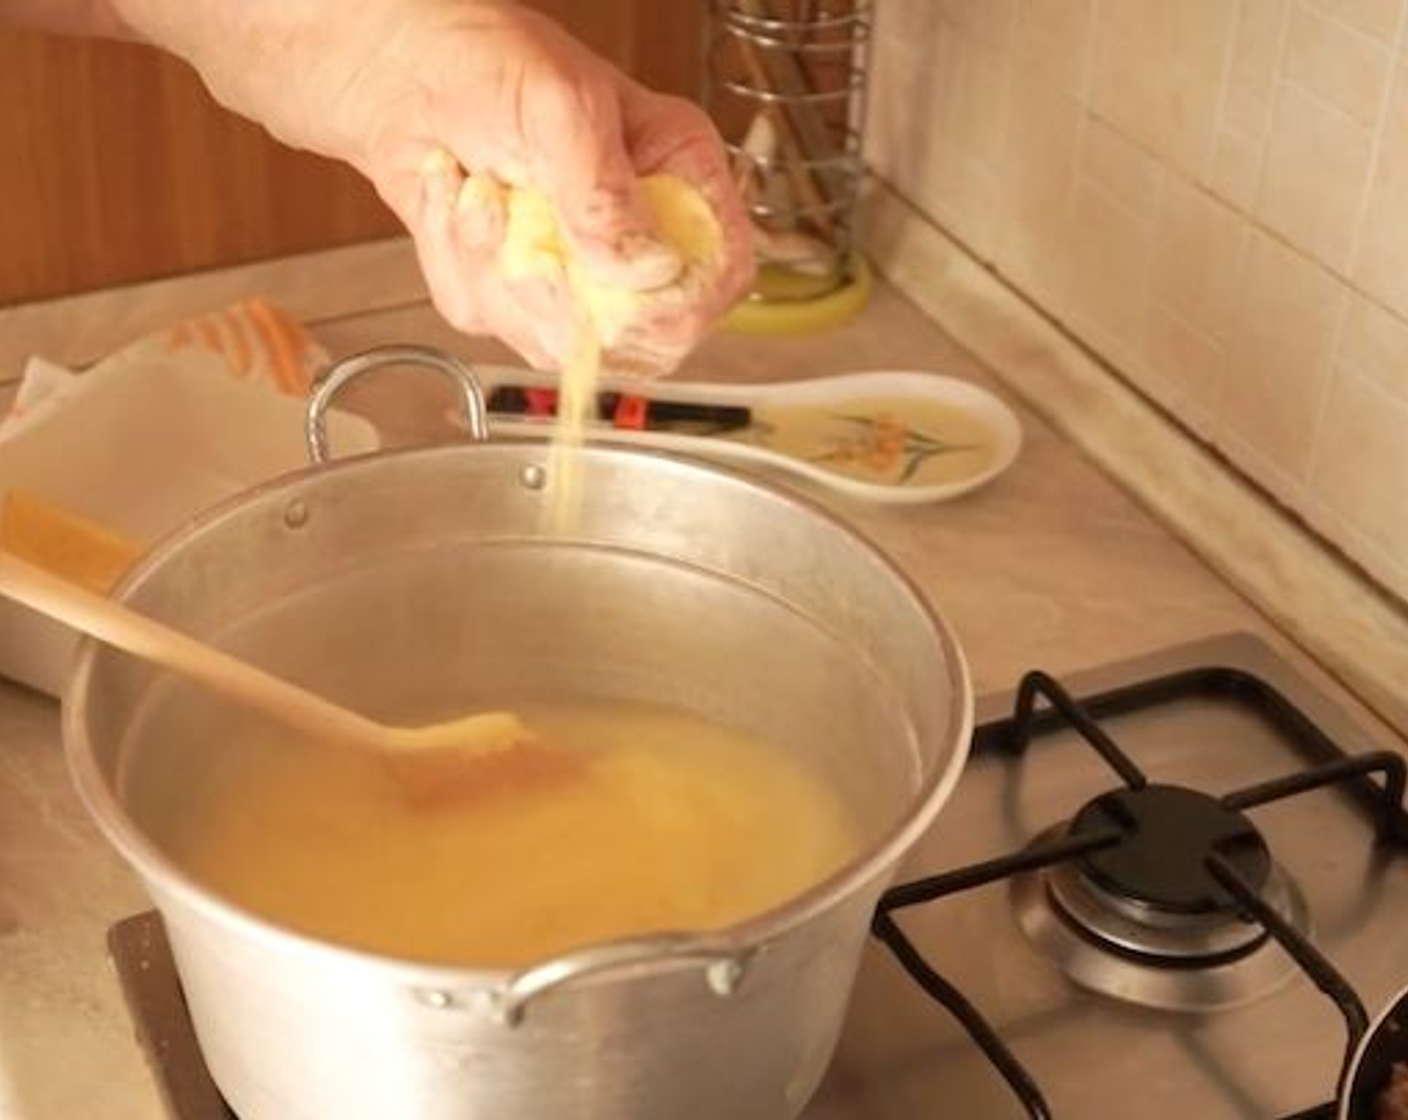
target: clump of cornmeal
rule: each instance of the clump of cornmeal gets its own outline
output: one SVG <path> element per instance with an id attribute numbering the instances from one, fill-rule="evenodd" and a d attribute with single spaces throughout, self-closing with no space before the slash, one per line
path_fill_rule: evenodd
<path id="1" fill-rule="evenodd" d="M 641 194 L 653 218 L 657 240 L 678 255 L 678 270 L 668 283 L 649 291 L 604 284 L 590 276 L 574 255 L 551 199 L 536 187 L 501 188 L 505 225 L 498 261 L 505 278 L 516 281 L 542 277 L 564 282 L 575 303 L 570 349 L 561 372 L 557 422 L 548 466 L 553 495 L 551 528 L 561 534 L 574 524 L 580 500 L 577 456 L 590 423 L 603 356 L 629 336 L 632 326 L 666 301 L 677 299 L 718 265 L 722 231 L 710 205 L 696 188 L 677 176 L 662 174 L 640 179 Z"/>

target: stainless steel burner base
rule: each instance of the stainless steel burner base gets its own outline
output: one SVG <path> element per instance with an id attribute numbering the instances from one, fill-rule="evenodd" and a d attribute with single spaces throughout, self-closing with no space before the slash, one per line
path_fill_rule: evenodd
<path id="1" fill-rule="evenodd" d="M 1097 941 L 1138 956 L 1158 958 L 1176 967 L 1180 962 L 1195 964 L 1232 959 L 1255 949 L 1270 936 L 1262 926 L 1232 910 L 1210 914 L 1169 914 L 1108 893 L 1091 884 L 1070 860 L 1044 872 L 1051 902 L 1066 918 Z M 1288 877 L 1280 866 L 1272 862 L 1260 897 L 1302 935 L 1309 931 L 1297 918 Z M 1044 834 L 1043 839 L 1062 835 L 1062 829 L 1054 829 Z"/>
<path id="2" fill-rule="evenodd" d="M 1213 959 L 1221 963 L 1203 964 L 1172 947 L 1166 964 L 1143 960 L 1133 954 L 1142 943 L 1152 950 L 1170 931 L 1151 928 L 1138 929 L 1133 922 L 1114 913 L 1103 915 L 1098 933 L 1072 917 L 1059 899 L 1071 897 L 1068 885 L 1058 889 L 1049 870 L 1015 875 L 1010 882 L 1010 898 L 1021 931 L 1075 983 L 1090 991 L 1146 1007 L 1183 1012 L 1208 1012 L 1236 1007 L 1264 997 L 1299 975 L 1297 966 L 1273 939 L 1261 938 L 1228 961 L 1226 952 Z M 1274 867 L 1264 895 L 1299 932 L 1311 934 L 1309 913 L 1305 898 L 1279 867 Z M 1044 831 L 1033 842 L 1033 848 L 1064 835 L 1064 825 Z M 1098 943 L 1103 935 L 1111 945 Z"/>

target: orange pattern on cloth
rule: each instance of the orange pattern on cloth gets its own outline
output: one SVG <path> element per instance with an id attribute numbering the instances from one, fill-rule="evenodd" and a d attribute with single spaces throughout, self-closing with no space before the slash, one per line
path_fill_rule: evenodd
<path id="1" fill-rule="evenodd" d="M 265 380 L 286 395 L 305 396 L 312 381 L 330 358 L 302 324 L 284 310 L 259 297 L 251 297 L 212 313 L 197 316 L 173 325 L 158 338 L 162 349 L 172 354 L 193 348 L 223 358 L 233 376 Z M 139 353 L 153 341 L 145 338 L 129 347 L 126 353 Z"/>
<path id="2" fill-rule="evenodd" d="M 230 342 L 230 346 L 226 353 L 235 373 L 242 379 L 250 375 L 254 358 L 252 346 L 244 331 L 240 329 L 241 320 L 233 308 L 227 308 L 220 313 L 226 328 L 226 334 Z"/>
<path id="3" fill-rule="evenodd" d="M 259 297 L 250 297 L 216 311 L 194 316 L 136 339 L 93 364 L 88 373 L 125 365 L 191 356 L 202 360 L 191 364 L 210 366 L 237 379 L 261 381 L 280 394 L 306 398 L 315 377 L 330 363 L 330 356 L 298 320 L 282 309 Z M 30 360 L 11 405 L 0 414 L 0 437 L 12 433 L 15 422 L 26 422 L 67 395 L 71 382 L 83 375 L 37 357 Z"/>

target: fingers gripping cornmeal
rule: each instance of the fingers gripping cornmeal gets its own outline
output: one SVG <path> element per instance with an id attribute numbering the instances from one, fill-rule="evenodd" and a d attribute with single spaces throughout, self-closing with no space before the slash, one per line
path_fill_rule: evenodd
<path id="1" fill-rule="evenodd" d="M 705 198 L 685 180 L 668 174 L 642 178 L 638 184 L 654 223 L 658 249 L 636 269 L 635 280 L 649 287 L 604 282 L 588 273 L 565 236 L 554 205 L 546 193 L 532 186 L 506 186 L 484 176 L 471 175 L 464 181 L 457 204 L 462 211 L 478 213 L 480 224 L 503 229 L 496 264 L 508 286 L 538 281 L 567 290 L 575 312 L 564 366 L 550 476 L 554 480 L 556 528 L 565 529 L 578 501 L 573 455 L 582 442 L 603 358 L 617 370 L 669 367 L 679 355 L 670 351 L 668 325 L 719 268 L 722 240 L 721 226 Z"/>
<path id="2" fill-rule="evenodd" d="M 483 176 L 469 176 L 461 191 L 459 207 L 496 211 L 491 220 L 501 221 L 503 233 L 496 264 L 509 283 L 537 279 L 566 286 L 577 306 L 576 332 L 589 334 L 582 348 L 600 348 L 610 364 L 631 366 L 633 357 L 645 358 L 640 364 L 650 367 L 649 357 L 668 359 L 669 341 L 651 336 L 678 309 L 689 304 L 720 264 L 722 232 L 718 221 L 705 198 L 685 180 L 673 175 L 652 175 L 638 181 L 642 196 L 655 225 L 657 249 L 621 275 L 630 279 L 609 283 L 591 275 L 571 249 L 549 196 L 535 187 L 507 187 Z"/>

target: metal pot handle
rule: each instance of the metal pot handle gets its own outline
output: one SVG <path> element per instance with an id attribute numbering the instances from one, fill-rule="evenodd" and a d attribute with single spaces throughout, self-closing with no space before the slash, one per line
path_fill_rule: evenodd
<path id="1" fill-rule="evenodd" d="M 745 948 L 682 934 L 664 934 L 596 946 L 567 954 L 517 972 L 499 985 L 478 992 L 463 1003 L 445 990 L 423 990 L 417 994 L 421 1002 L 437 1008 L 451 1008 L 468 1003 L 478 1004 L 500 1023 L 511 1028 L 521 1025 L 529 1005 L 544 995 L 573 981 L 632 969 L 665 966 L 700 966 L 708 988 L 721 998 L 732 996 L 741 984 L 748 966 L 761 947 Z"/>
<path id="2" fill-rule="evenodd" d="M 324 464 L 331 458 L 327 430 L 326 413 L 337 393 L 349 382 L 368 371 L 388 365 L 415 365 L 439 371 L 455 386 L 469 440 L 479 442 L 489 439 L 485 398 L 478 378 L 469 365 L 448 353 L 429 347 L 408 344 L 383 346 L 341 359 L 327 368 L 312 385 L 305 418 L 305 436 L 309 457 L 314 464 Z"/>

